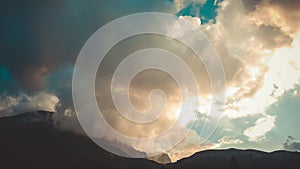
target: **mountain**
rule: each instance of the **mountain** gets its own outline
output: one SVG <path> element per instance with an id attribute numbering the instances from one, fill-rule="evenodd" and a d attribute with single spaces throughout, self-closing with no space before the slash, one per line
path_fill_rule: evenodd
<path id="1" fill-rule="evenodd" d="M 0 117 L 0 168 L 7 169 L 23 168 L 38 169 L 78 169 L 91 169 L 95 168 L 102 169 L 163 169 L 180 169 L 184 168 L 191 169 L 279 169 L 300 169 L 300 153 L 284 151 L 279 151 L 268 153 L 255 150 L 238 150 L 234 149 L 222 150 L 210 150 L 199 152 L 187 158 L 180 160 L 175 163 L 171 163 L 163 165 L 146 159 L 133 159 L 116 156 L 102 149 L 98 146 L 86 136 L 80 135 L 65 131 L 58 130 L 55 126 L 52 117 L 54 113 L 42 111 L 38 111 L 9 117 Z M 167 155 L 157 156 L 155 160 L 169 160 Z M 123 153 L 143 153 L 130 148 Z"/>
<path id="2" fill-rule="evenodd" d="M 300 153 L 296 152 L 281 151 L 277 151 L 270 153 L 254 150 L 245 150 L 229 149 L 227 150 L 208 150 L 196 153 L 190 157 L 181 160 L 173 164 L 167 164 L 167 168 L 177 169 L 181 168 L 196 169 L 300 169 Z"/>
<path id="3" fill-rule="evenodd" d="M 122 169 L 131 168 L 156 168 L 160 164 L 144 159 L 131 159 L 117 156 L 102 149 L 87 137 L 78 135 L 65 131 L 61 131 L 55 128 L 52 117 L 54 113 L 42 111 L 38 111 L 9 117 L 0 117 L 0 168 L 9 169 L 19 168 L 42 169 L 52 168 L 59 169 L 68 169 L 85 168 L 90 169 L 97 168 L 114 169 L 118 168 Z"/>

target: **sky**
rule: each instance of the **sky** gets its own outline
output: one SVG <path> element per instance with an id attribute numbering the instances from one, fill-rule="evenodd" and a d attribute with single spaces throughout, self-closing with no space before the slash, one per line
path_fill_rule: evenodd
<path id="1" fill-rule="evenodd" d="M 173 14 L 189 22 L 206 34 L 219 54 L 225 71 L 226 81 L 226 96 L 222 118 L 216 130 L 210 139 L 204 144 L 200 144 L 200 136 L 203 123 L 210 109 L 211 95 L 210 83 L 205 68 L 196 62 L 192 52 L 182 45 L 174 43 L 168 46 L 168 39 L 154 36 L 132 38 L 118 44 L 102 64 L 102 73 L 97 73 L 96 86 L 96 93 L 100 105 L 104 105 L 104 114 L 111 125 L 120 132 L 130 136 L 139 137 L 145 137 L 159 134 L 167 127 L 175 122 L 178 115 L 177 110 L 179 101 L 178 94 L 178 88 L 172 79 L 164 74 L 153 71 L 145 72 L 144 76 L 138 76 L 133 83 L 131 100 L 138 109 L 146 109 L 150 106 L 147 100 L 149 91 L 158 86 L 167 93 L 168 105 L 163 117 L 149 126 L 136 126 L 125 121 L 116 114 L 105 87 L 115 67 L 124 56 L 136 50 L 151 46 L 157 46 L 176 52 L 195 72 L 199 72 L 197 81 L 201 90 L 200 95 L 196 97 L 201 101 L 195 102 L 195 96 L 190 97 L 190 111 L 197 112 L 197 120 L 187 138 L 173 149 L 167 152 L 173 161 L 186 157 L 200 150 L 229 148 L 254 149 L 269 151 L 284 149 L 294 151 L 300 151 L 300 134 L 298 130 L 300 126 L 300 65 L 300 1 L 296 0 L 151 0 L 114 0 L 92 1 L 85 2 L 76 0 L 15 1 L 0 1 L 0 45 L 0 116 L 9 116 L 35 110 L 45 110 L 55 112 L 56 121 L 61 121 L 59 128 L 76 132 L 76 114 L 73 107 L 72 96 L 72 76 L 76 59 L 82 47 L 88 38 L 102 26 L 115 19 L 132 13 L 152 11 Z M 188 39 L 194 37 L 188 30 L 181 29 L 178 35 Z M 181 125 L 177 127 L 190 128 L 189 124 Z M 63 117 L 71 118 L 68 122 L 62 121 Z M 141 145 L 129 145 L 139 150 Z M 160 80 L 156 81 L 157 76 Z"/>

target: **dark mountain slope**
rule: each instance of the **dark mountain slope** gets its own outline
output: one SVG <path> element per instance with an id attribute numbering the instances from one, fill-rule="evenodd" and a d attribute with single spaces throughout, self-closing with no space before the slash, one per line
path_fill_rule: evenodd
<path id="1" fill-rule="evenodd" d="M 270 153 L 254 150 L 245 150 L 229 149 L 227 150 L 208 150 L 196 153 L 190 157 L 181 160 L 173 164 L 168 164 L 167 168 L 177 169 L 181 168 L 196 169 L 300 169 L 300 153 L 295 152 L 281 151 L 277 151 Z"/>
<path id="2" fill-rule="evenodd" d="M 164 168 L 171 169 L 300 169 L 300 153 L 284 151 L 278 151 L 269 153 L 253 150 L 238 150 L 234 149 L 224 150 L 210 150 L 199 152 L 190 157 L 180 160 L 177 162 L 164 165 L 145 159 L 131 159 L 117 156 L 103 150 L 87 137 L 74 134 L 70 132 L 62 131 L 55 129 L 52 118 L 53 113 L 40 111 L 8 117 L 0 117 L 0 168 L 7 169 L 49 169 L 91 169 L 95 168 L 102 169 L 158 169 Z M 136 153 L 142 153 L 130 148 L 127 149 L 131 151 L 136 151 Z M 157 158 L 166 158 L 164 156 Z"/>
<path id="3" fill-rule="evenodd" d="M 58 130 L 54 127 L 52 119 L 52 113 L 40 111 L 9 117 L 4 117 L 0 118 L 0 168 L 7 169 L 14 168 L 51 169 L 80 168 L 84 169 L 97 168 L 109 169 L 112 168 L 159 168 L 157 163 L 144 159 L 130 159 L 116 156 L 102 149 L 89 139 L 88 137 L 76 135 L 72 133 Z"/>

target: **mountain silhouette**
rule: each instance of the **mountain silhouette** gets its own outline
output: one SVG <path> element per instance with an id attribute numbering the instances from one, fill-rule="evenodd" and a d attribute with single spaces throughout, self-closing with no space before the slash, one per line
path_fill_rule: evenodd
<path id="1" fill-rule="evenodd" d="M 75 134 L 71 132 L 58 130 L 55 125 L 52 117 L 54 113 L 42 111 L 38 111 L 7 117 L 0 117 L 0 168 L 7 169 L 23 168 L 28 169 L 94 169 L 161 169 L 255 169 L 300 169 L 300 153 L 284 151 L 278 151 L 270 153 L 254 150 L 239 150 L 235 149 L 221 150 L 208 150 L 197 153 L 189 157 L 180 160 L 175 163 L 162 164 L 146 159 L 132 159 L 118 156 L 110 153 L 102 149 L 86 136 Z M 143 153 L 128 147 L 124 153 Z M 163 155 L 155 157 L 161 160 L 168 160 L 169 156 Z"/>
<path id="2" fill-rule="evenodd" d="M 54 125 L 52 117 L 53 113 L 42 111 L 38 111 L 9 117 L 4 117 L 0 118 L 0 164 L 0 168 L 8 169 L 13 168 L 48 169 L 63 169 L 68 168 L 72 169 L 81 168 L 85 169 L 102 168 L 108 169 L 123 168 L 149 168 L 159 166 L 157 163 L 144 159 L 131 159 L 117 156 L 102 149 L 87 137 L 74 134 L 70 132 L 58 130 Z"/>

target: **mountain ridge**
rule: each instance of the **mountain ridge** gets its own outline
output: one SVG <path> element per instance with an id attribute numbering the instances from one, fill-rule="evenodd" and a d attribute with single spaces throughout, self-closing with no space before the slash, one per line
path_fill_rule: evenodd
<path id="1" fill-rule="evenodd" d="M 163 168 L 172 169 L 182 168 L 197 169 L 215 169 L 219 168 L 226 169 L 231 169 L 238 166 L 241 169 L 250 169 L 254 168 L 259 169 L 267 168 L 278 169 L 283 168 L 296 169 L 300 169 L 300 153 L 281 150 L 270 152 L 266 152 L 251 149 L 245 150 L 241 150 L 232 148 L 223 150 L 206 150 L 198 152 L 189 157 L 184 158 L 174 163 L 169 163 L 164 165 L 147 159 L 132 159 L 118 156 L 110 153 L 102 149 L 86 136 L 82 136 L 66 131 L 61 131 L 54 127 L 54 123 L 51 119 L 54 113 L 41 111 L 26 113 L 8 117 L 0 117 L 0 166 L 4 168 L 57 168 L 76 168 L 83 168 L 130 169 L 135 169 L 139 168 L 148 169 L 159 169 Z"/>

